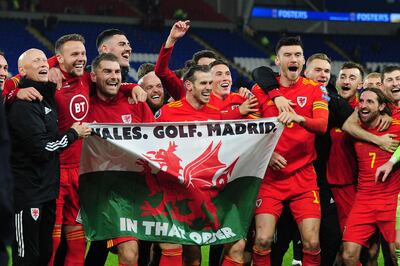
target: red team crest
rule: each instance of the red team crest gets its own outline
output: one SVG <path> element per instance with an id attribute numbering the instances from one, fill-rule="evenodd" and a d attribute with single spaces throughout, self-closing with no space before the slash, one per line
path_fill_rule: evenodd
<path id="1" fill-rule="evenodd" d="M 121 116 L 123 123 L 128 124 L 132 123 L 132 116 L 131 114 L 127 114 L 125 115 L 121 115 Z"/>
<path id="2" fill-rule="evenodd" d="M 143 166 L 147 184 L 150 190 L 149 198 L 161 192 L 163 199 L 157 206 L 151 206 L 149 202 L 145 201 L 141 207 L 142 211 L 142 216 L 154 216 L 159 215 L 168 216 L 169 212 L 175 220 L 192 225 L 196 221 L 202 221 L 205 228 L 210 228 L 217 229 L 219 225 L 217 214 L 217 210 L 212 200 L 227 184 L 239 157 L 235 159 L 233 163 L 227 167 L 224 163 L 220 162 L 218 156 L 222 143 L 221 141 L 213 148 L 213 141 L 202 154 L 194 160 L 186 165 L 183 170 L 181 165 L 182 159 L 176 155 L 177 146 L 174 142 L 170 142 L 168 149 L 160 149 L 156 151 L 150 151 L 144 154 L 148 161 L 139 160 L 137 163 Z M 181 213 L 178 203 L 186 200 L 188 207 L 192 211 L 189 213 Z M 150 168 L 149 161 L 157 164 L 161 170 L 157 174 L 153 175 Z M 170 210 L 166 210 L 166 206 L 171 206 Z"/>
<path id="3" fill-rule="evenodd" d="M 297 98 L 297 102 L 300 107 L 304 107 L 306 105 L 307 101 L 307 97 L 303 96 L 298 96 Z"/>
<path id="4" fill-rule="evenodd" d="M 39 208 L 31 208 L 31 214 L 32 218 L 36 221 L 39 217 Z"/>

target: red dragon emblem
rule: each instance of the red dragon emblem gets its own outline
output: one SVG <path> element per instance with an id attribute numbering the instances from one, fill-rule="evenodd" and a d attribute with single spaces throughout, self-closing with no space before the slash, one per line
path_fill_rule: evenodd
<path id="1" fill-rule="evenodd" d="M 198 225 L 206 229 L 211 228 L 215 230 L 219 228 L 219 223 L 217 215 L 217 210 L 212 200 L 225 187 L 239 157 L 229 166 L 219 161 L 218 155 L 222 143 L 220 142 L 213 148 L 213 141 L 200 156 L 188 164 L 183 169 L 181 165 L 181 159 L 175 153 L 178 146 L 173 142 L 169 142 L 168 148 L 155 151 L 150 151 L 143 155 L 149 160 L 138 160 L 137 164 L 144 166 L 143 172 L 146 177 L 146 183 L 150 190 L 149 197 L 153 197 L 162 193 L 162 199 L 157 206 L 152 206 L 149 201 L 145 201 L 141 208 L 143 216 L 169 215 L 174 219 L 192 226 Z M 156 174 L 152 174 L 148 161 L 157 163 L 161 170 Z M 215 174 L 224 167 L 225 169 L 219 174 Z"/>

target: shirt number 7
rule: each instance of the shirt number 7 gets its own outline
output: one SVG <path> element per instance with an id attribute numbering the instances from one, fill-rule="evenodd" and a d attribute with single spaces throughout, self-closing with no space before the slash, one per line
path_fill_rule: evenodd
<path id="1" fill-rule="evenodd" d="M 374 165 L 376 157 L 376 152 L 369 152 L 369 154 L 368 155 L 372 157 L 371 160 L 371 168 L 374 168 Z"/>

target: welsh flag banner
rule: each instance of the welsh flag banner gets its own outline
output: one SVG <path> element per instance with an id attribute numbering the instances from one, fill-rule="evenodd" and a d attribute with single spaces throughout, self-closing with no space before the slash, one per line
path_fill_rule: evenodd
<path id="1" fill-rule="evenodd" d="M 91 240 L 111 239 L 120 236 L 133 236 L 143 240 L 199 245 L 228 243 L 245 238 L 252 219 L 257 194 L 272 153 L 284 127 L 274 119 L 172 123 L 126 124 L 90 124 L 96 134 L 84 141 L 81 163 L 80 187 L 81 215 L 86 235 Z"/>

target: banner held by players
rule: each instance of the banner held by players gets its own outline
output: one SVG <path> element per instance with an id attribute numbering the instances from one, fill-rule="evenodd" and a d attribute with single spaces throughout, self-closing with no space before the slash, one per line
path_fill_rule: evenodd
<path id="1" fill-rule="evenodd" d="M 261 120 L 215 121 L 182 123 L 120 124 L 91 124 L 96 135 L 85 140 L 82 154 L 80 184 L 81 213 L 87 237 L 91 240 L 99 240 L 131 235 L 143 240 L 170 242 L 201 245 L 206 244 L 222 244 L 245 238 L 253 213 L 256 197 L 271 155 L 283 130 L 283 126 L 274 119 L 259 119 Z"/>

